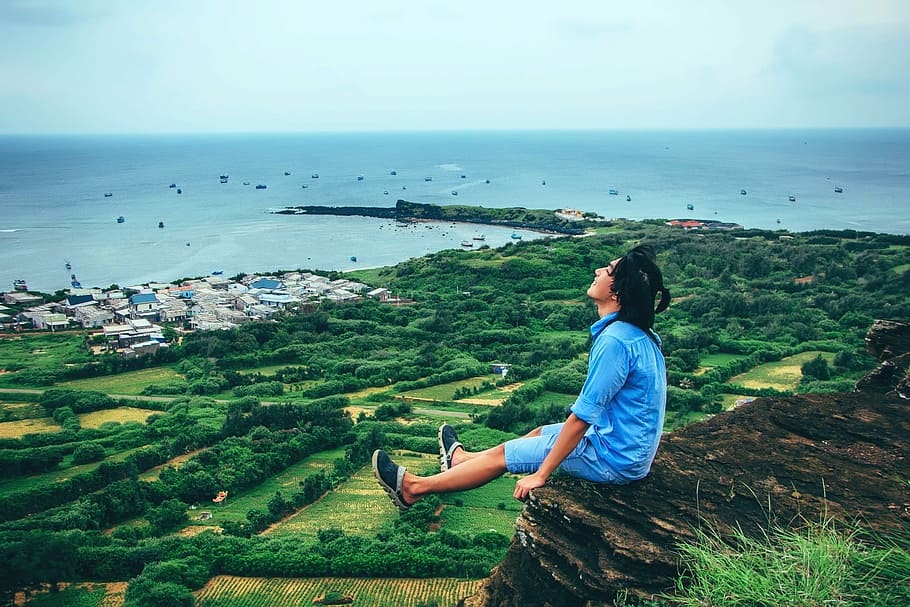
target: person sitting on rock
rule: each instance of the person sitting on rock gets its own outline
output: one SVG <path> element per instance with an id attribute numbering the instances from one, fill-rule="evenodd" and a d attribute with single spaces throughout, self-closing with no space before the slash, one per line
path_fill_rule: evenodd
<path id="1" fill-rule="evenodd" d="M 666 367 L 660 347 L 661 341 L 652 328 L 655 314 L 667 308 L 670 298 L 652 248 L 642 244 L 594 273 L 594 279 L 585 294 L 596 304 L 599 320 L 591 326 L 593 342 L 590 352 L 587 378 L 565 422 L 539 427 L 524 436 L 480 452 L 466 451 L 451 426 L 443 423 L 438 432 L 442 473 L 424 477 L 407 472 L 405 467 L 395 464 L 384 450 L 376 450 L 371 458 L 374 475 L 398 509 L 405 511 L 424 495 L 459 491 L 479 487 L 507 472 L 528 475 L 518 480 L 513 495 L 523 501 L 532 489 L 543 486 L 551 474 L 558 470 L 573 476 L 601 483 L 625 484 L 646 476 L 656 453 L 663 428 L 667 390 Z"/>

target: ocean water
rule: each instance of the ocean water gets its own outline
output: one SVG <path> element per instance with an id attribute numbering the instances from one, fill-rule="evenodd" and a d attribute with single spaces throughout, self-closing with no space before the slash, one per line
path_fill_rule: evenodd
<path id="1" fill-rule="evenodd" d="M 400 198 L 416 202 L 552 209 L 575 207 L 611 218 L 698 218 L 734 222 L 750 227 L 803 231 L 826 228 L 910 234 L 910 129 L 854 130 L 505 132 L 154 136 L 0 136 L 0 290 L 10 289 L 13 279 L 26 279 L 31 289 L 49 292 L 68 287 L 73 273 L 84 286 L 132 285 L 152 280 L 165 281 L 223 271 L 226 275 L 298 268 L 336 270 L 387 265 L 446 248 L 457 248 L 481 230 L 492 247 L 511 241 L 512 230 L 459 224 L 422 224 L 405 228 L 376 218 L 274 215 L 269 211 L 299 204 L 391 207 Z M 519 231 L 526 240 L 538 235 Z"/>

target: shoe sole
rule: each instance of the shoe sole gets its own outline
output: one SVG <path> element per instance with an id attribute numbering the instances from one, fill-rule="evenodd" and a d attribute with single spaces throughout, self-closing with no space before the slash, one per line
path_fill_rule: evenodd
<path id="1" fill-rule="evenodd" d="M 372 466 L 373 474 L 381 488 L 383 489 L 400 512 L 406 512 L 411 506 L 403 502 L 395 488 L 389 486 L 380 476 L 377 463 L 379 451 L 378 450 L 373 453 L 371 462 Z"/>

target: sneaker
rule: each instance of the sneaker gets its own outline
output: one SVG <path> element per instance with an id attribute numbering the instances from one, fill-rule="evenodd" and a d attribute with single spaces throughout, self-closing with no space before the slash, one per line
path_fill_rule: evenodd
<path id="1" fill-rule="evenodd" d="M 444 423 L 440 427 L 438 433 L 438 437 L 440 457 L 440 468 L 443 473 L 452 467 L 452 456 L 456 448 L 464 448 L 462 444 L 458 440 L 457 434 L 452 426 Z"/>
<path id="2" fill-rule="evenodd" d="M 400 511 L 403 512 L 409 509 L 411 505 L 406 503 L 401 492 L 402 481 L 406 470 L 405 466 L 400 466 L 394 463 L 384 451 L 377 449 L 372 456 L 372 467 L 374 475 L 380 485 Z"/>

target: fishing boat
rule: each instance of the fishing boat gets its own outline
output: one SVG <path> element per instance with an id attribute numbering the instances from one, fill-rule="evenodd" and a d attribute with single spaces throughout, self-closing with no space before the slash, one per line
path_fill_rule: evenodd
<path id="1" fill-rule="evenodd" d="M 267 185 L 263 184 L 258 184 L 254 188 L 258 190 L 267 189 Z"/>
<path id="2" fill-rule="evenodd" d="M 319 178 L 319 174 L 317 173 L 313 173 L 311 176 L 312 179 L 317 179 Z"/>
<path id="3" fill-rule="evenodd" d="M 626 196 L 626 201 L 629 202 L 631 202 L 631 196 L 629 195 Z"/>
<path id="4" fill-rule="evenodd" d="M 484 234 L 480 233 L 482 234 L 476 234 L 472 236 L 472 239 L 478 241 L 483 241 L 486 239 L 485 238 Z"/>
<path id="5" fill-rule="evenodd" d="M 357 177 L 357 181 L 362 181 L 364 180 L 364 176 L 362 175 L 358 175 Z"/>
<path id="6" fill-rule="evenodd" d="M 694 206 L 692 203 L 688 203 L 686 206 L 687 210 L 694 210 Z"/>
<path id="7" fill-rule="evenodd" d="M 221 177 L 220 179 L 220 183 L 225 184 L 223 183 L 228 183 L 228 178 L 226 177 Z"/>
<path id="8" fill-rule="evenodd" d="M 23 279 L 17 279 L 13 281 L 13 286 L 14 290 L 19 291 L 28 291 L 28 287 L 26 281 Z"/>
<path id="9" fill-rule="evenodd" d="M 175 188 L 177 187 L 175 183 L 171 183 L 169 186 L 169 188 Z"/>
<path id="10" fill-rule="evenodd" d="M 389 191 L 388 190 L 384 190 L 383 194 L 386 195 L 390 194 L 389 193 Z"/>
<path id="11" fill-rule="evenodd" d="M 834 188 L 834 192 L 837 193 L 843 193 L 843 188 L 839 186 L 837 186 Z"/>
<path id="12" fill-rule="evenodd" d="M 110 192 L 106 192 L 105 194 L 104 192 L 104 197 L 111 197 L 114 195 Z"/>
<path id="13" fill-rule="evenodd" d="M 182 189 L 178 188 L 176 191 L 177 194 L 182 194 Z"/>
<path id="14" fill-rule="evenodd" d="M 229 176 L 225 174 L 223 174 L 218 177 L 222 180 L 226 180 L 229 179 Z"/>
<path id="15" fill-rule="evenodd" d="M 395 176 L 397 175 L 397 171 L 395 170 L 391 170 L 389 174 L 393 176 Z"/>
<path id="16" fill-rule="evenodd" d="M 216 270 L 211 272 L 212 275 L 222 275 L 223 273 L 223 271 L 221 270 Z"/>
<path id="17" fill-rule="evenodd" d="M 792 195 L 791 195 L 787 197 L 790 202 L 794 202 L 797 200 L 796 196 Z"/>
<path id="18" fill-rule="evenodd" d="M 474 243 L 472 241 L 464 240 L 461 242 L 461 246 L 464 247 L 473 247 L 474 245 Z"/>
<path id="19" fill-rule="evenodd" d="M 158 226 L 158 228 L 164 228 L 164 223 L 163 221 L 159 221 Z"/>
<path id="20" fill-rule="evenodd" d="M 357 261 L 357 257 L 355 256 L 350 256 L 350 261 L 355 262 Z"/>
<path id="21" fill-rule="evenodd" d="M 452 190 L 451 193 L 452 196 L 457 196 L 458 194 L 459 193 L 455 190 Z"/>
<path id="22" fill-rule="evenodd" d="M 609 195 L 618 195 L 618 190 L 614 189 L 609 189 L 608 192 Z"/>
<path id="23" fill-rule="evenodd" d="M 740 192 L 741 195 L 747 195 L 747 191 L 745 189 L 741 189 Z"/>
<path id="24" fill-rule="evenodd" d="M 513 232 L 510 237 L 513 239 L 520 240 L 522 239 L 522 236 L 520 234 Z"/>
<path id="25" fill-rule="evenodd" d="M 70 270 L 72 267 L 71 263 L 69 261 L 65 261 L 65 266 L 67 270 Z"/>
<path id="26" fill-rule="evenodd" d="M 302 184 L 301 188 L 303 189 L 307 189 L 308 188 L 308 184 Z"/>
<path id="27" fill-rule="evenodd" d="M 246 186 L 250 185 L 250 182 L 248 181 L 244 181 L 242 182 L 244 186 Z"/>
<path id="28" fill-rule="evenodd" d="M 122 215 L 118 217 L 116 221 L 121 224 L 125 222 L 125 218 Z"/>
<path id="29" fill-rule="evenodd" d="M 285 176 L 289 176 L 292 174 L 288 171 L 285 171 L 284 174 Z"/>
<path id="30" fill-rule="evenodd" d="M 424 180 L 426 181 L 424 182 L 430 182 L 434 179 L 430 176 L 425 176 Z"/>

